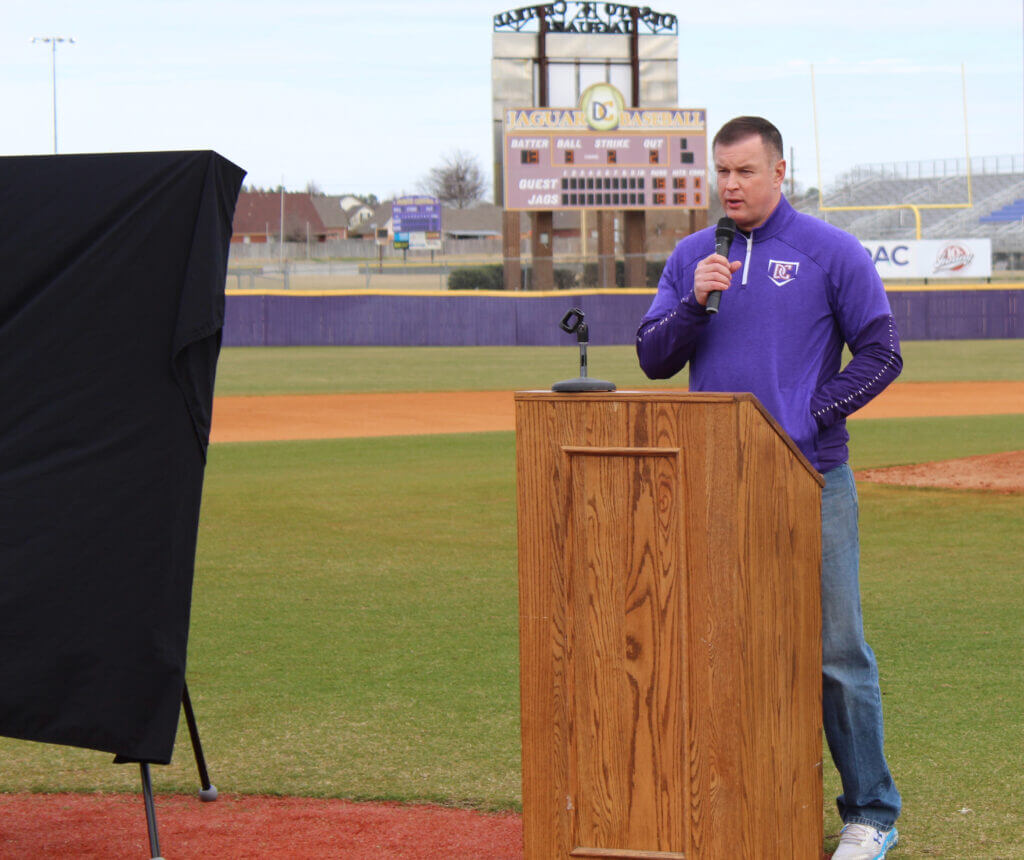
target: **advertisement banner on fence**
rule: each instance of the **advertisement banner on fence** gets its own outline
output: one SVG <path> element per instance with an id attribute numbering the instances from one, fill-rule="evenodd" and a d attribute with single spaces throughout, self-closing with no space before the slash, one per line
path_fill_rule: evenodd
<path id="1" fill-rule="evenodd" d="M 991 239 L 977 239 L 910 240 L 862 241 L 863 246 L 871 257 L 881 278 L 974 279 L 991 277 L 992 271 Z"/>

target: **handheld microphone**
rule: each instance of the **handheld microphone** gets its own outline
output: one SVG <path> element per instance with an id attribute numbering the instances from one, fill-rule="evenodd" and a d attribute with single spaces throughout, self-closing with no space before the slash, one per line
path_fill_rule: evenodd
<path id="1" fill-rule="evenodd" d="M 727 258 L 735 235 L 735 222 L 730 217 L 723 217 L 718 222 L 715 234 L 715 253 Z M 721 291 L 716 290 L 709 293 L 706 305 L 706 313 L 715 315 L 718 311 L 721 295 Z"/>

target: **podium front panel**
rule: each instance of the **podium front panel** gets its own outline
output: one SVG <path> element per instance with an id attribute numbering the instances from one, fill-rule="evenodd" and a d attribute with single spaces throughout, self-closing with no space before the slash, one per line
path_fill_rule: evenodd
<path id="1" fill-rule="evenodd" d="M 792 858 L 820 858 L 822 838 L 820 694 L 820 478 L 751 395 L 624 392 L 582 395 L 529 392 L 516 394 L 524 833 L 525 857 L 699 860 L 776 857 L 780 845 L 792 845 Z"/>
<path id="2" fill-rule="evenodd" d="M 681 536 L 683 489 L 682 462 L 679 449 L 588 447 L 563 447 L 568 486 L 565 551 L 566 617 L 567 733 L 573 852 L 628 847 L 653 852 L 682 852 L 685 808 L 675 802 L 686 793 L 686 760 L 677 754 L 686 735 L 684 687 L 685 549 Z M 607 498 L 629 508 L 629 516 L 618 524 L 605 521 Z"/>

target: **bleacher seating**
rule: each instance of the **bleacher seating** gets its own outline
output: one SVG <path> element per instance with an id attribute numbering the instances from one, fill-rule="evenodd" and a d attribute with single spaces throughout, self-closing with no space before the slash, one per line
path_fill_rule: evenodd
<path id="1" fill-rule="evenodd" d="M 980 222 L 988 223 L 1003 222 L 1012 222 L 1024 220 L 1024 199 L 1019 198 L 1010 203 L 986 215 L 979 218 Z"/>
<path id="2" fill-rule="evenodd" d="M 911 204 L 953 204 L 968 201 L 967 174 L 929 178 L 894 178 L 890 175 L 853 170 L 849 181 L 826 189 L 824 195 L 825 210 L 820 209 L 817 193 L 798 197 L 791 201 L 796 208 L 842 228 L 864 240 L 913 239 L 917 233 L 914 212 L 907 208 L 830 211 L 830 207 Z M 993 252 L 1020 258 L 1024 251 L 1024 173 L 1019 172 L 973 174 L 971 178 L 972 207 L 956 208 L 919 209 L 922 238 L 953 238 L 990 237 L 993 242 Z"/>

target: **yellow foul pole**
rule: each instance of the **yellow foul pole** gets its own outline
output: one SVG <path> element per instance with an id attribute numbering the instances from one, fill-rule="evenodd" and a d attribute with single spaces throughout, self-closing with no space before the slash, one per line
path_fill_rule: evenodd
<path id="1" fill-rule="evenodd" d="M 968 123 L 967 97 L 966 84 L 965 63 L 961 63 L 962 90 L 963 104 L 964 128 L 965 149 L 967 178 L 967 184 L 968 206 L 973 207 L 972 185 L 971 162 L 969 146 Z"/>
<path id="2" fill-rule="evenodd" d="M 817 183 L 819 202 L 819 209 L 824 208 L 821 178 L 820 157 L 820 151 L 816 102 L 816 91 L 814 65 L 810 64 L 811 77 L 812 99 L 813 125 L 814 129 L 815 148 L 817 175 Z"/>
<path id="3" fill-rule="evenodd" d="M 967 107 L 965 66 L 961 63 L 964 118 L 965 149 L 967 161 L 967 203 L 895 204 L 883 204 L 840 206 L 824 206 L 820 164 L 820 152 L 816 98 L 816 91 L 814 65 L 811 63 L 812 106 L 818 182 L 819 212 L 836 211 L 867 211 L 908 209 L 913 212 L 915 219 L 915 239 L 922 239 L 921 209 L 968 209 L 973 207 L 971 171 L 967 123 Z"/>

